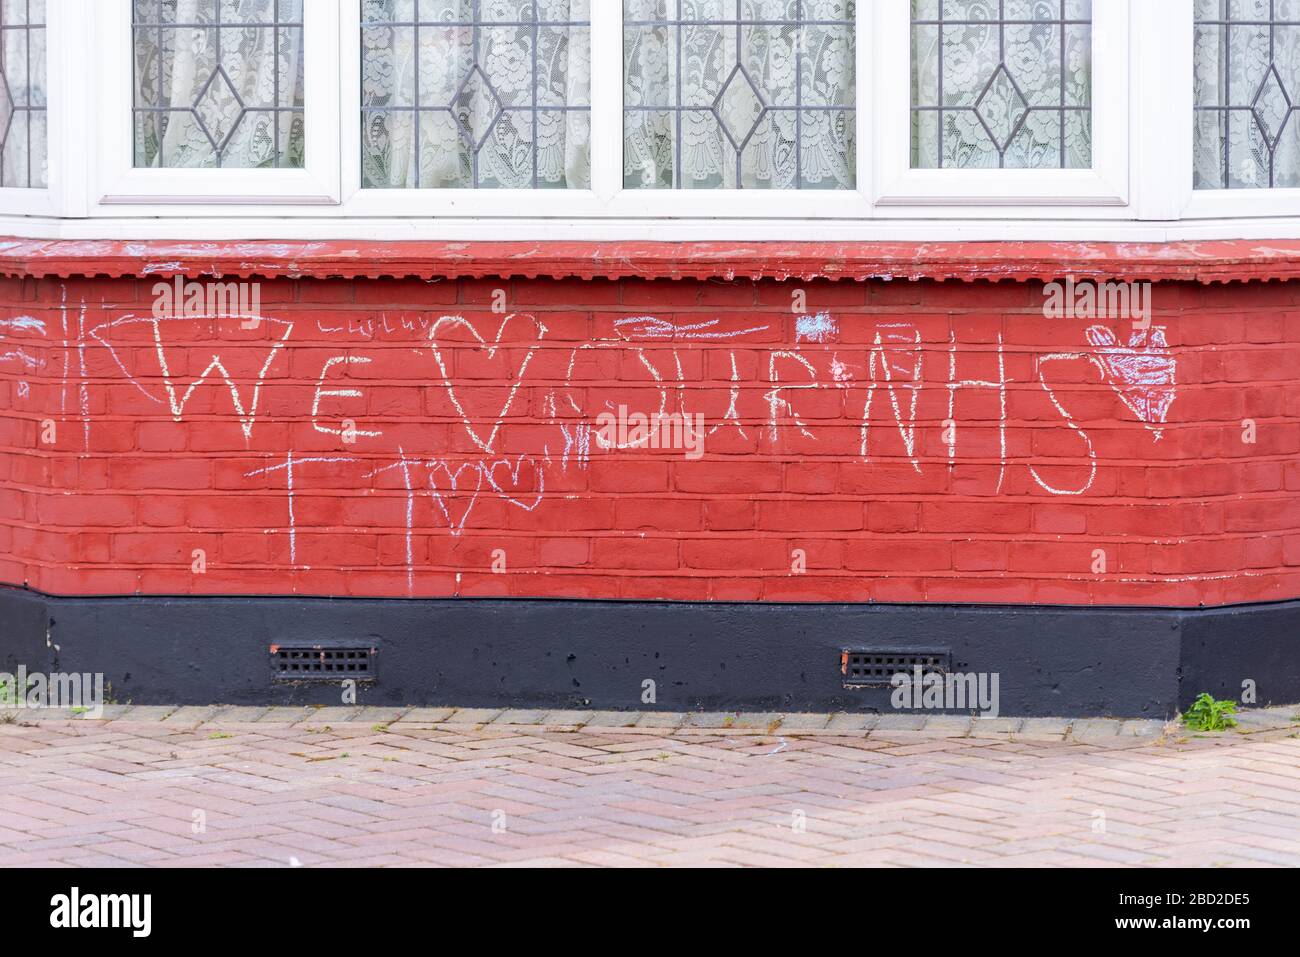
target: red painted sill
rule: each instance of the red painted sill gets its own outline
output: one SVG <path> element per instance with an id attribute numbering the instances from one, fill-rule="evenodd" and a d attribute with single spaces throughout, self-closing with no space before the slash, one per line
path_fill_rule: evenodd
<path id="1" fill-rule="evenodd" d="M 1222 241 L 1157 244 L 988 242 L 980 243 L 780 243 L 366 242 L 340 241 L 152 242 L 9 239 L 0 239 L 0 275 L 27 277 L 272 277 L 353 278 L 410 277 L 419 279 L 500 277 L 606 279 L 787 279 L 1047 281 L 1064 277 L 1213 283 L 1300 278 L 1300 241 Z"/>

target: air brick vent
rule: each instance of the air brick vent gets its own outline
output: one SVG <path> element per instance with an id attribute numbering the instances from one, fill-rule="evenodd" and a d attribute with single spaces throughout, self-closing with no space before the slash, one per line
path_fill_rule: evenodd
<path id="1" fill-rule="evenodd" d="M 336 681 L 344 679 L 373 680 L 375 676 L 375 657 L 376 649 L 367 647 L 293 647 L 277 646 L 272 648 L 272 659 L 275 678 L 279 680 L 317 680 Z"/>
<path id="2" fill-rule="evenodd" d="M 844 685 L 888 685 L 895 674 L 902 672 L 913 675 L 919 666 L 922 675 L 930 673 L 947 673 L 950 668 L 950 653 L 938 651 L 913 651 L 867 650 L 863 651 L 846 651 L 842 653 L 841 666 Z"/>

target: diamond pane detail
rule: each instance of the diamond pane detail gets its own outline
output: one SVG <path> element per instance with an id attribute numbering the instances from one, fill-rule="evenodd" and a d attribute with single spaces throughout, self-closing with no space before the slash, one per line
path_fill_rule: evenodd
<path id="1" fill-rule="evenodd" d="M 193 106 L 196 115 L 212 140 L 217 151 L 221 152 L 240 121 L 243 113 L 243 106 L 236 91 L 223 68 L 217 68 Z"/>
<path id="2" fill-rule="evenodd" d="M 13 105 L 7 82 L 0 78 L 0 144 L 6 138 L 13 112 Z"/>
<path id="3" fill-rule="evenodd" d="M 302 25 L 303 0 L 134 0 L 132 23 L 134 70 L 134 164 L 139 167 L 256 169 L 302 167 L 304 160 L 305 99 L 317 96 L 305 93 L 304 36 L 314 29 Z M 49 0 L 25 0 L 32 10 L 45 7 Z M 15 6 L 0 0 L 0 7 Z"/>
<path id="4" fill-rule="evenodd" d="M 745 71 L 738 66 L 731 74 L 714 104 L 714 110 L 721 124 L 737 150 L 742 147 L 760 121 L 764 108 L 761 95 Z"/>
<path id="5" fill-rule="evenodd" d="M 1004 65 L 999 66 L 973 108 L 1000 152 L 1006 150 L 1028 112 L 1028 103 L 1020 92 Z"/>
<path id="6" fill-rule="evenodd" d="M 482 146 L 502 111 L 502 102 L 485 74 L 476 63 L 467 75 L 453 101 L 452 111 L 462 135 L 469 146 L 476 150 Z"/>
<path id="7" fill-rule="evenodd" d="M 1270 68 L 1256 95 L 1253 106 L 1253 113 L 1260 128 L 1271 146 L 1276 145 L 1288 118 L 1291 104 L 1274 66 Z"/>

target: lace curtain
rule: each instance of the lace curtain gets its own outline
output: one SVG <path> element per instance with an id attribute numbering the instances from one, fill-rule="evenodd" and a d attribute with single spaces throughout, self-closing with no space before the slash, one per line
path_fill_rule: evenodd
<path id="1" fill-rule="evenodd" d="M 627 188 L 852 188 L 855 184 L 855 3 L 851 0 L 624 0 L 624 181 Z"/>
<path id="2" fill-rule="evenodd" d="M 914 168 L 1013 168 L 1030 169 L 1085 168 L 1092 166 L 1091 93 L 1091 0 L 913 0 L 913 61 L 912 164 Z"/>
<path id="3" fill-rule="evenodd" d="M 0 25 L 3 29 L 0 50 L 0 73 L 4 74 L 0 87 L 0 187 L 44 188 L 47 184 L 46 60 L 45 0 L 8 0 L 0 4 Z"/>
<path id="4" fill-rule="evenodd" d="M 1300 129 L 1293 111 L 1300 94 L 1300 1 L 1284 0 L 1197 0 L 1194 66 L 1195 125 L 1194 142 L 1194 185 L 1198 189 L 1300 187 Z"/>
<path id="5" fill-rule="evenodd" d="M 363 0 L 362 132 L 363 185 L 372 188 L 590 188 L 590 0 L 418 0 Z"/>
<path id="6" fill-rule="evenodd" d="M 302 167 L 304 159 L 302 0 L 134 0 L 135 110 L 136 165 L 148 167 Z"/>

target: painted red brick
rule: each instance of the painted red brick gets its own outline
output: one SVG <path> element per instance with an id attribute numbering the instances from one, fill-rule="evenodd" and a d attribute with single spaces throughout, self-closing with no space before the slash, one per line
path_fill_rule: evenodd
<path id="1" fill-rule="evenodd" d="M 18 249 L 0 263 L 0 376 L 0 581 L 63 594 L 258 594 L 560 597 L 740 601 L 899 601 L 1198 605 L 1293 598 L 1300 594 L 1300 273 L 1291 257 L 1218 244 L 1107 250 L 1084 268 L 1064 248 L 999 244 L 975 247 L 779 249 L 750 265 L 713 246 L 628 249 L 623 268 L 561 244 L 530 261 L 530 279 L 517 279 L 503 249 L 366 247 L 381 278 L 356 278 L 355 264 L 305 250 L 299 266 L 315 279 L 269 278 L 261 286 L 265 322 L 250 330 L 222 317 L 161 320 L 156 341 L 145 261 L 169 261 L 163 246 L 86 263 L 55 243 Z M 1125 320 L 1045 320 L 1041 279 L 1124 274 L 1126 254 L 1157 280 L 1153 324 L 1163 338 L 1145 338 Z M 637 414 L 696 412 L 705 418 L 702 458 L 679 448 L 606 448 L 597 417 L 622 407 Z M 84 335 L 64 324 L 63 297 L 86 315 Z M 1010 282 L 983 282 L 1001 255 Z M 804 290 L 809 315 L 793 314 L 794 290 Z M 209 266 L 241 274 L 217 249 Z M 194 549 L 205 551 L 206 574 L 191 572 Z M 505 290 L 507 312 L 493 312 L 495 289 Z M 1205 286 L 1219 278 L 1281 280 Z M 101 278 L 29 278 L 89 271 Z M 507 570 L 491 571 L 498 548 Z"/>

